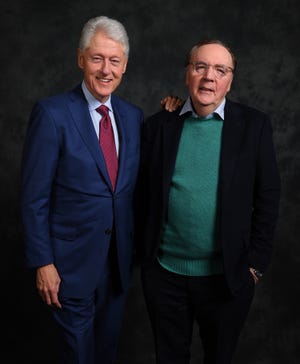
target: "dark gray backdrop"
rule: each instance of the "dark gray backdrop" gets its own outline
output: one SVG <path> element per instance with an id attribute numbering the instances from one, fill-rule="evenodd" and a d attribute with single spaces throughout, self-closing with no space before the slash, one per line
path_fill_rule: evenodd
<path id="1" fill-rule="evenodd" d="M 271 114 L 274 130 L 274 138 L 282 180 L 282 198 L 273 259 L 270 268 L 256 291 L 255 299 L 241 338 L 234 364 L 298 364 L 300 360 L 299 317 L 300 274 L 299 224 L 299 157 L 300 149 L 299 62 L 300 16 L 297 0 L 247 0 L 241 1 L 197 0 L 136 0 L 86 1 L 80 0 L 66 1 L 15 0 L 6 2 L 0 9 L 1 52 L 0 115 L 1 145 L 0 167 L 2 212 L 1 223 L 1 330 L 5 336 L 4 349 L 0 351 L 0 363 L 55 363 L 55 335 L 49 313 L 40 302 L 35 289 L 33 275 L 23 267 L 22 235 L 18 206 L 20 156 L 29 113 L 36 99 L 72 88 L 81 80 L 81 74 L 77 68 L 76 59 L 77 43 L 81 28 L 86 20 L 97 15 L 106 15 L 122 21 L 129 33 L 131 50 L 128 69 L 118 93 L 143 108 L 146 116 L 158 110 L 160 98 L 173 93 L 183 98 L 186 94 L 183 65 L 185 54 L 194 43 L 205 37 L 222 39 L 231 45 L 239 61 L 238 69 L 231 94 L 232 99 L 250 104 Z M 135 268 L 132 288 L 129 295 L 118 353 L 118 364 L 154 364 L 154 355 L 152 336 L 139 282 L 139 269 Z M 195 331 L 192 353 L 192 364 L 200 363 L 201 344 Z"/>

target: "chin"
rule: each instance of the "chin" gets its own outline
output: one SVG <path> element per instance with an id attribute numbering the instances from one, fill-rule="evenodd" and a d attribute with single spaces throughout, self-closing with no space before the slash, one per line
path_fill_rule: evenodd
<path id="1" fill-rule="evenodd" d="M 112 92 L 112 90 L 104 89 L 106 90 L 100 89 L 102 90 L 97 90 L 96 93 L 98 97 L 103 98 L 108 97 Z"/>
<path id="2" fill-rule="evenodd" d="M 204 107 L 209 106 L 213 104 L 213 101 L 212 100 L 208 100 L 207 98 L 205 99 L 198 100 L 199 104 Z"/>

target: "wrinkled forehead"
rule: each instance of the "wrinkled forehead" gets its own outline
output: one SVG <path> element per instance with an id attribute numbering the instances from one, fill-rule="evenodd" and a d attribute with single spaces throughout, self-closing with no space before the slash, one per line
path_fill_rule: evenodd
<path id="1" fill-rule="evenodd" d="M 232 67 L 234 66 L 232 57 L 230 53 L 224 46 L 217 44 L 208 44 L 198 47 L 200 48 L 195 49 L 191 55 L 191 62 L 200 61 L 210 64 L 217 64 L 224 65 Z"/>

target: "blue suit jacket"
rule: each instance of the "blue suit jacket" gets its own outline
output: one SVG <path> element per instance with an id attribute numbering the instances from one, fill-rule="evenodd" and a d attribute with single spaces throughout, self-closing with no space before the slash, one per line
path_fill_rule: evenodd
<path id="1" fill-rule="evenodd" d="M 222 248 L 224 269 L 225 276 L 232 293 L 236 293 L 249 278 L 249 266 L 264 272 L 268 266 L 272 252 L 273 237 L 278 213 L 280 190 L 280 177 L 278 171 L 272 139 L 272 127 L 268 116 L 258 110 L 227 100 L 225 107 L 221 146 L 221 164 L 219 178 L 219 191 L 218 238 Z M 136 202 L 137 206 L 136 213 L 137 222 L 136 241 L 138 253 L 141 263 L 146 265 L 154 261 L 161 243 L 163 234 L 163 225 L 168 215 L 168 199 L 182 128 L 186 115 L 179 116 L 180 109 L 172 113 L 161 111 L 148 119 L 143 129 L 142 150 Z"/>
<path id="2" fill-rule="evenodd" d="M 132 197 L 135 185 L 139 162 L 140 140 L 140 132 L 143 116 L 141 109 L 117 97 L 112 95 L 112 105 L 116 120 L 120 140 L 118 177 L 115 192 L 112 190 L 104 159 L 89 112 L 87 103 L 80 85 L 73 90 L 67 93 L 47 98 L 36 103 L 31 114 L 23 152 L 21 186 L 21 207 L 27 260 L 29 267 L 37 267 L 54 263 L 61 277 L 60 293 L 80 297 L 90 293 L 95 287 L 106 261 L 112 230 L 114 224 L 119 264 L 123 287 L 129 284 L 132 253 L 133 220 L 132 205 Z"/>

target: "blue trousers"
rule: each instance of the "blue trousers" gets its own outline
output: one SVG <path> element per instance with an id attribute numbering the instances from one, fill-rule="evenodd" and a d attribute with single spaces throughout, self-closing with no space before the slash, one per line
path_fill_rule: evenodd
<path id="1" fill-rule="evenodd" d="M 57 324 L 59 335 L 59 344 L 61 348 L 59 356 L 59 363 L 64 364 L 112 364 L 115 358 L 118 340 L 127 293 L 116 287 L 115 275 L 108 263 L 107 268 L 100 280 L 96 290 L 87 297 L 82 298 L 60 297 L 62 305 L 62 309 L 53 311 L 54 320 Z"/>

